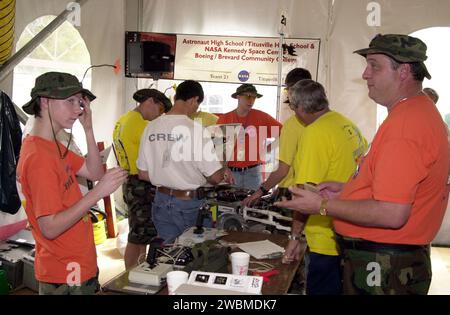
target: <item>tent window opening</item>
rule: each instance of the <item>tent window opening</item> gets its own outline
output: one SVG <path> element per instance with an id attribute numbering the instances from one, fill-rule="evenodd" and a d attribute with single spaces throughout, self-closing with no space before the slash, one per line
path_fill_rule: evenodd
<path id="1" fill-rule="evenodd" d="M 35 49 L 15 67 L 13 79 L 13 100 L 19 107 L 29 101 L 31 89 L 34 87 L 36 77 L 46 72 L 52 71 L 65 72 L 71 73 L 81 80 L 86 69 L 91 66 L 91 60 L 89 52 L 85 43 L 79 32 L 73 25 L 66 21 L 50 35 Z M 16 51 L 18 51 L 52 21 L 57 16 L 47 15 L 38 18 L 28 24 L 20 36 L 16 45 Z M 83 129 L 78 120 L 73 127 L 73 135 L 77 145 L 83 153 L 87 153 L 87 148 Z M 89 90 L 91 87 L 91 73 L 89 70 L 83 82 L 83 86 Z"/>

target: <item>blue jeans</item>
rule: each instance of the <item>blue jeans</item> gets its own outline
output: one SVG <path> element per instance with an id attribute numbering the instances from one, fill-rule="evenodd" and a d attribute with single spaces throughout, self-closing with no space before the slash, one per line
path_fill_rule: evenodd
<path id="1" fill-rule="evenodd" d="M 261 165 L 248 169 L 244 171 L 233 171 L 232 173 L 234 177 L 236 186 L 239 187 L 247 189 L 257 190 L 260 186 L 262 182 Z"/>
<path id="2" fill-rule="evenodd" d="M 308 252 L 308 257 L 306 266 L 307 270 L 306 272 L 307 276 L 306 283 L 306 295 L 342 295 L 342 281 L 341 260 L 341 256 L 334 256 L 326 255 L 310 252 Z"/>
<path id="3" fill-rule="evenodd" d="M 157 191 L 153 202 L 152 211 L 152 219 L 157 230 L 158 236 L 165 240 L 166 244 L 173 241 L 187 229 L 196 225 L 199 209 L 205 203 L 204 199 L 181 200 L 173 196 L 170 196 Z M 208 227 L 212 227 L 212 220 L 210 215 L 208 218 L 204 219 L 203 226 Z"/>

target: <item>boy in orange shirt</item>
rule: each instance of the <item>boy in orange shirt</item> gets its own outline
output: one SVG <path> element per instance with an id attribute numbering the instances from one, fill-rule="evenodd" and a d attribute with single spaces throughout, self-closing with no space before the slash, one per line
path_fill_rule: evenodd
<path id="1" fill-rule="evenodd" d="M 99 200 L 115 191 L 126 179 L 128 173 L 120 168 L 109 169 L 104 175 L 100 156 L 93 133 L 92 118 L 90 103 L 95 97 L 89 90 L 85 89 L 75 76 L 66 73 L 48 72 L 38 77 L 31 93 L 31 101 L 23 106 L 24 112 L 36 116 L 36 121 L 32 130 L 23 142 L 17 169 L 17 180 L 29 222 L 36 242 L 35 275 L 39 283 L 39 294 L 94 294 L 98 285 L 97 276 L 98 272 L 92 226 L 88 212 Z M 56 134 L 63 128 L 70 129 L 78 118 L 85 131 L 88 150 L 87 159 L 80 157 L 56 140 Z M 75 178 L 76 174 L 94 181 L 100 180 L 94 188 L 83 197 Z"/>

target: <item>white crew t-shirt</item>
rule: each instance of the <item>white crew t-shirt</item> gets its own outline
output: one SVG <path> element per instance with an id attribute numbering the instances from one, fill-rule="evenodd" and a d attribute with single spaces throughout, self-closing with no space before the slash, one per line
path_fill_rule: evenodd
<path id="1" fill-rule="evenodd" d="M 222 166 L 216 154 L 210 133 L 200 124 L 183 115 L 162 115 L 148 124 L 141 137 L 137 165 L 138 169 L 142 171 L 148 171 L 151 183 L 156 186 L 164 186 L 172 189 L 183 190 L 192 190 L 204 185 L 208 182 L 205 177 L 209 177 L 222 167 Z"/>

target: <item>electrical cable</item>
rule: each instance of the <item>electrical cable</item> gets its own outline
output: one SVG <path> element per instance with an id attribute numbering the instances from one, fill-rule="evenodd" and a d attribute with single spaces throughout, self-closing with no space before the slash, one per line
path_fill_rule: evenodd
<path id="1" fill-rule="evenodd" d="M 93 68 L 102 67 L 111 67 L 115 69 L 117 69 L 117 66 L 116 65 L 108 64 L 101 64 L 99 65 L 93 65 L 87 68 L 82 78 L 81 83 L 83 82 L 85 78 L 88 71 L 89 70 Z"/>
<path id="2" fill-rule="evenodd" d="M 145 260 L 146 253 L 143 253 L 139 255 L 138 259 L 138 263 L 137 263 L 138 265 L 142 264 Z M 144 258 L 144 259 L 142 262 L 141 260 L 143 256 Z"/>

